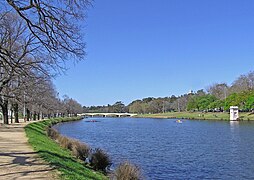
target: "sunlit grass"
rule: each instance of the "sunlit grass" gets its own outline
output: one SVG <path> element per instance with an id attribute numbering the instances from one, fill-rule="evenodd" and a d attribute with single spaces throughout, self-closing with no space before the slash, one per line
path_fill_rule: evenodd
<path id="1" fill-rule="evenodd" d="M 25 128 L 26 133 L 28 138 L 29 138 L 29 142 L 33 147 L 36 152 L 38 152 L 39 156 L 60 172 L 60 179 L 67 179 L 76 180 L 81 179 L 79 180 L 90 179 L 97 180 L 108 179 L 106 176 L 99 172 L 93 171 L 90 167 L 74 157 L 69 150 L 64 149 L 46 135 L 45 129 L 49 126 L 58 122 L 69 121 L 74 119 L 65 118 L 65 119 L 60 118 L 54 119 L 37 122 L 28 124 Z"/>
<path id="2" fill-rule="evenodd" d="M 150 114 L 146 114 L 136 116 L 138 117 L 143 117 L 162 118 L 179 118 L 196 119 L 215 120 L 229 120 L 230 116 L 228 112 L 213 112 L 215 113 L 210 112 L 206 113 L 200 112 L 166 112 L 168 113 Z M 248 113 L 244 112 L 240 112 L 239 115 L 241 120 L 254 120 L 254 114 L 253 114 L 249 112 Z"/>

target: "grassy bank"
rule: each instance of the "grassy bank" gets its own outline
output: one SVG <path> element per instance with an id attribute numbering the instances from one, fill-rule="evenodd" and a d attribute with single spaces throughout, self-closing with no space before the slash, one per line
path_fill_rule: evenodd
<path id="1" fill-rule="evenodd" d="M 28 124 L 25 128 L 26 133 L 28 138 L 29 138 L 29 142 L 33 147 L 36 152 L 38 152 L 39 156 L 51 165 L 51 166 L 56 168 L 60 173 L 60 179 L 76 179 L 74 180 L 81 179 L 90 179 L 97 180 L 109 179 L 101 173 L 93 171 L 90 167 L 86 165 L 81 161 L 73 157 L 70 151 L 62 148 L 54 141 L 47 136 L 45 130 L 50 125 L 62 122 L 73 121 L 79 119 L 71 118 L 56 118 L 58 119 L 53 119 L 36 122 Z"/>
<path id="2" fill-rule="evenodd" d="M 193 112 L 166 112 L 168 113 L 152 114 L 145 114 L 136 116 L 136 117 L 140 117 L 159 118 L 170 118 L 189 119 L 195 119 L 216 120 L 229 120 L 229 113 L 227 112 L 221 112 L 215 113 L 207 112 L 209 113 Z M 247 112 L 241 113 L 240 111 L 239 115 L 241 120 L 254 120 L 254 114 L 250 113 L 251 112 L 245 113 Z"/>

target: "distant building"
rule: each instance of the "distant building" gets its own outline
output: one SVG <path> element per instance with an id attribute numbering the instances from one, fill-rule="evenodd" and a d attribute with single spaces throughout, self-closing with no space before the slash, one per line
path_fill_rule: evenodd
<path id="1" fill-rule="evenodd" d="M 230 119 L 231 121 L 235 121 L 239 119 L 239 113 L 238 106 L 230 106 Z"/>

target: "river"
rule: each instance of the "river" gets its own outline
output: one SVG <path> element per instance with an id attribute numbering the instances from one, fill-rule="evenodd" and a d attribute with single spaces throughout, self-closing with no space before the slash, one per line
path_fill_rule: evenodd
<path id="1" fill-rule="evenodd" d="M 207 121 L 201 120 L 182 120 L 184 123 L 176 123 L 176 119 L 129 118 L 86 118 L 80 121 L 70 122 L 56 125 L 55 128 L 62 134 L 79 140 L 88 144 L 94 148 L 101 148 L 108 152 L 112 159 L 114 168 L 119 163 L 125 160 L 131 161 L 141 167 L 143 174 L 146 179 L 156 180 L 179 179 L 254 179 L 254 123 L 250 122 Z M 86 122 L 91 120 L 97 120 L 100 122 Z"/>

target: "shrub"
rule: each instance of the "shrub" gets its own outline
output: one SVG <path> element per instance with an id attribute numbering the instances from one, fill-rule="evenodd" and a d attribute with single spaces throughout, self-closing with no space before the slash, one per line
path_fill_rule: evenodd
<path id="1" fill-rule="evenodd" d="M 90 161 L 91 165 L 95 170 L 99 170 L 106 171 L 107 168 L 111 165 L 111 161 L 108 154 L 107 154 L 102 150 L 98 148 L 99 149 L 95 149 L 94 153 L 91 155 L 91 159 Z"/>
<path id="2" fill-rule="evenodd" d="M 62 146 L 64 148 L 71 150 L 72 150 L 73 146 L 73 144 L 74 140 L 66 137 L 64 136 L 59 136 L 58 141 L 61 147 Z"/>
<path id="3" fill-rule="evenodd" d="M 134 165 L 127 161 L 122 163 L 117 167 L 117 169 L 115 171 L 114 175 L 114 179 L 119 180 L 139 180 L 141 179 L 141 175 L 140 168 L 138 166 Z"/>
<path id="4" fill-rule="evenodd" d="M 89 146 L 88 145 L 75 140 L 72 143 L 72 153 L 73 155 L 81 160 L 85 161 L 86 159 L 86 157 L 87 159 L 89 155 L 91 150 Z"/>
<path id="5" fill-rule="evenodd" d="M 56 130 L 50 127 L 46 129 L 47 135 L 52 139 L 56 140 L 60 135 Z"/>

